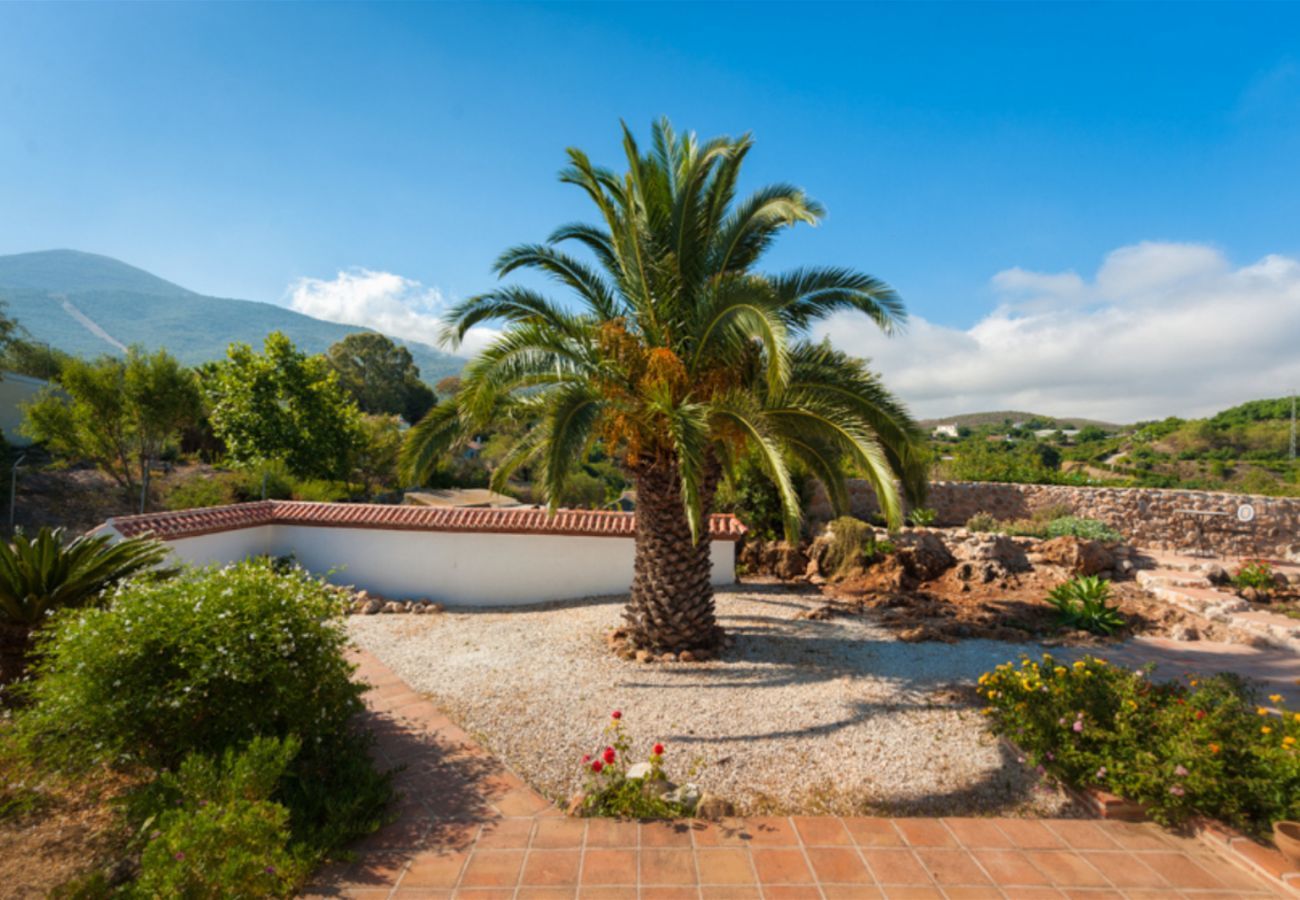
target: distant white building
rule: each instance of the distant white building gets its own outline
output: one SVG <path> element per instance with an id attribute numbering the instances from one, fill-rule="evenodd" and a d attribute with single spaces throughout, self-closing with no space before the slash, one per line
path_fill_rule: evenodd
<path id="1" fill-rule="evenodd" d="M 933 436 L 951 438 L 955 439 L 959 437 L 959 430 L 957 424 L 939 424 L 933 430 Z"/>
<path id="2" fill-rule="evenodd" d="M 1052 437 L 1060 433 L 1066 440 L 1071 440 L 1079 434 L 1079 429 L 1041 429 L 1034 432 L 1035 436 L 1040 439 L 1044 439 Z"/>

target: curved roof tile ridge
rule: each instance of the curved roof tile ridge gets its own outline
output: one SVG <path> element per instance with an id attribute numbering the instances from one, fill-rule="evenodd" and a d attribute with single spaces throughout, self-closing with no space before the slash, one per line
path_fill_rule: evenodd
<path id="1" fill-rule="evenodd" d="M 471 508 L 335 503 L 281 500 L 266 500 L 224 506 L 113 517 L 105 523 L 126 537 L 151 533 L 164 540 L 266 525 L 291 525 L 450 532 L 467 532 L 593 536 L 634 536 L 636 514 L 616 511 L 559 509 L 552 515 L 540 507 Z M 709 517 L 709 533 L 712 540 L 738 540 L 747 530 L 732 514 L 714 514 Z"/>

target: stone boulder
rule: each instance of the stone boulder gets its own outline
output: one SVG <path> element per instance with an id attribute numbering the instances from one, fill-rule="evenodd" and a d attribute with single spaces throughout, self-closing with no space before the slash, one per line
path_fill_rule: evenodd
<path id="1" fill-rule="evenodd" d="M 956 559 L 938 535 L 931 531 L 916 530 L 901 532 L 893 537 L 892 541 L 896 548 L 896 554 L 908 574 L 921 581 L 929 581 L 940 577 L 943 573 L 956 564 Z"/>
<path id="2" fill-rule="evenodd" d="M 955 544 L 951 549 L 952 555 L 957 563 L 969 563 L 979 566 L 988 563 L 992 563 L 1009 572 L 1027 571 L 1030 566 L 1024 547 L 1014 539 L 1004 535 L 989 533 L 974 533 L 965 539 Z"/>
<path id="3" fill-rule="evenodd" d="M 1103 544 L 1097 541 L 1086 540 L 1071 536 L 1064 536 L 1040 542 L 1034 550 L 1035 562 L 1058 567 L 1067 571 L 1072 575 L 1081 576 L 1097 575 L 1102 572 L 1113 570 L 1116 561 L 1112 552 Z"/>
<path id="4" fill-rule="evenodd" d="M 803 548 L 781 541 L 764 541 L 760 539 L 747 540 L 741 551 L 739 560 L 750 574 L 771 575 L 784 580 L 792 580 L 804 577 L 809 566 L 809 560 Z"/>

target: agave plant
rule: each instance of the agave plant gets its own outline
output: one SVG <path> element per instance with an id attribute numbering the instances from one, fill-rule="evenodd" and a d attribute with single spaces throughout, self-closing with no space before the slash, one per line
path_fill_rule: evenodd
<path id="1" fill-rule="evenodd" d="M 596 165 L 574 148 L 560 180 L 579 188 L 598 210 L 599 224 L 574 223 L 559 227 L 544 244 L 526 244 L 507 250 L 496 263 L 499 276 L 528 268 L 553 278 L 572 292 L 575 304 L 565 307 L 530 287 L 512 283 L 467 299 L 449 313 L 448 340 L 454 346 L 476 323 L 504 322 L 503 334 L 465 367 L 459 392 L 433 410 L 409 432 L 402 459 L 410 483 L 426 480 L 442 453 L 506 416 L 532 424 L 493 475 L 498 489 L 520 466 L 531 465 L 551 508 L 556 508 L 568 478 L 597 441 L 635 483 L 637 502 L 635 573 L 625 618 L 632 643 L 655 650 L 712 649 L 721 637 L 714 615 L 707 519 L 719 482 L 747 452 L 755 451 L 780 494 L 786 537 L 798 537 L 801 504 L 789 473 L 789 460 L 798 460 L 825 485 L 838 515 L 847 512 L 846 470 L 852 469 L 870 481 L 891 524 L 901 521 L 900 482 L 913 501 L 925 490 L 921 442 L 909 415 L 863 363 L 809 337 L 815 323 L 835 313 L 860 313 L 889 333 L 904 323 L 904 307 L 895 292 L 877 278 L 848 268 L 816 266 L 773 275 L 759 270 L 760 259 L 782 230 L 819 221 L 824 211 L 799 188 L 778 183 L 737 199 L 739 173 L 752 145 L 749 136 L 701 142 L 661 121 L 652 128 L 652 147 L 644 152 L 624 127 L 625 175 Z M 585 249 L 594 265 L 565 251 L 573 244 Z"/>
<path id="2" fill-rule="evenodd" d="M 1111 590 L 1108 582 L 1096 576 L 1087 576 L 1072 579 L 1059 585 L 1049 594 L 1048 601 L 1056 610 L 1059 624 L 1104 636 L 1112 634 L 1125 626 L 1127 620 L 1118 610 L 1110 605 Z"/>
<path id="3" fill-rule="evenodd" d="M 114 544 L 110 535 L 81 536 L 65 544 L 64 530 L 45 527 L 32 540 L 19 531 L 11 544 L 0 542 L 0 620 L 10 625 L 38 627 L 48 614 L 58 609 L 82 607 L 97 600 L 106 588 L 143 571 L 159 568 L 169 553 L 165 545 L 150 538 L 132 538 Z"/>

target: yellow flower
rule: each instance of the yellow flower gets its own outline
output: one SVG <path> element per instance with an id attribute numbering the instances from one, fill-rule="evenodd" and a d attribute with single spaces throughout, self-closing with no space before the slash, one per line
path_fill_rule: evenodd
<path id="1" fill-rule="evenodd" d="M 1295 715 L 1294 713 L 1294 720 L 1298 723 L 1300 723 L 1300 713 L 1296 713 Z"/>
<path id="2" fill-rule="evenodd" d="M 1190 685 L 1194 687 L 1198 685 L 1199 684 L 1198 680 L 1193 679 L 1189 681 Z"/>
<path id="3" fill-rule="evenodd" d="M 1281 694 L 1271 694 L 1268 699 L 1275 704 L 1282 702 L 1283 698 Z"/>
<path id="4" fill-rule="evenodd" d="M 1262 726 L 1260 730 L 1262 734 L 1266 735 L 1272 733 L 1272 728 L 1268 726 Z"/>
<path id="5" fill-rule="evenodd" d="M 1284 737 L 1282 742 L 1284 746 L 1290 746 L 1296 743 L 1296 737 L 1288 736 Z"/>
<path id="6" fill-rule="evenodd" d="M 981 710 L 982 714 L 986 716 L 990 715 L 994 712 L 993 708 L 987 707 Z"/>
<path id="7" fill-rule="evenodd" d="M 1265 716 L 1269 714 L 1268 708 L 1262 706 L 1257 708 L 1257 713 L 1261 716 Z"/>

